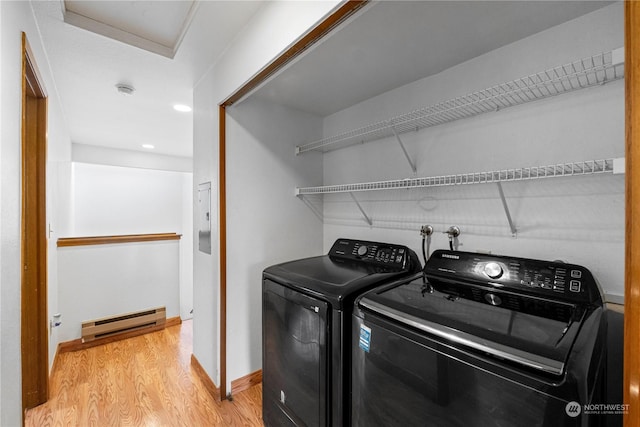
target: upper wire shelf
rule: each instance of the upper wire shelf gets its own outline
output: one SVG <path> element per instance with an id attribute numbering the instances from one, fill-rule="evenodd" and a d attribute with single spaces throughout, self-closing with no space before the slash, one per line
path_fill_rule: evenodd
<path id="1" fill-rule="evenodd" d="M 496 111 L 535 100 L 542 99 L 624 78 L 624 58 L 623 47 L 614 50 L 589 57 L 469 94 L 426 107 L 382 121 L 334 136 L 297 146 L 296 154 L 312 151 L 326 152 L 358 143 L 362 143 L 389 137 L 399 134 L 475 116 L 483 113 Z"/>
<path id="2" fill-rule="evenodd" d="M 411 178 L 383 181 L 310 187 L 296 188 L 296 196 L 320 194 L 357 192 L 383 190 L 404 189 L 459 185 L 470 184 L 495 183 L 557 177 L 595 174 L 602 173 L 624 173 L 624 157 L 615 159 L 593 160 L 543 166 L 509 169 L 496 171 L 478 172 L 417 178 Z"/>

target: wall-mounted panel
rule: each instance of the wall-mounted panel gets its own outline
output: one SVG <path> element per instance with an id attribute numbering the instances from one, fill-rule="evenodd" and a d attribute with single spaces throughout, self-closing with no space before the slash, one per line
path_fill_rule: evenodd
<path id="1" fill-rule="evenodd" d="M 198 246 L 200 251 L 211 255 L 211 185 L 210 181 L 205 183 L 199 184 L 198 189 Z"/>

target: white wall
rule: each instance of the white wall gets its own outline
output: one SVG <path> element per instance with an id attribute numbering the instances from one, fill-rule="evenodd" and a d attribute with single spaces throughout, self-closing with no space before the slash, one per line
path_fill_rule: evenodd
<path id="1" fill-rule="evenodd" d="M 48 316 L 50 320 L 59 310 L 59 283 L 57 254 L 57 241 L 59 237 L 70 235 L 71 225 L 71 188 L 72 164 L 69 158 L 71 154 L 53 154 L 50 149 L 47 165 L 47 214 L 49 227 L 48 254 L 47 266 L 48 272 Z M 49 343 L 49 363 L 52 367 L 60 338 L 57 328 L 50 328 Z M 56 135 L 56 131 L 50 129 L 48 134 L 49 142 L 54 139 L 65 140 L 65 135 Z M 60 114 L 59 110 L 49 110 L 51 122 L 63 122 L 62 118 L 56 118 L 55 114 Z M 66 148 L 70 151 L 70 143 Z"/>
<path id="2" fill-rule="evenodd" d="M 189 173 L 78 163 L 73 163 L 73 236 L 90 236 L 171 232 L 183 233 L 183 207 L 183 182 L 189 178 Z"/>
<path id="3" fill-rule="evenodd" d="M 4 49 L 3 45 L 4 35 L 0 30 L 0 100 L 4 100 L 4 95 L 3 88 L 5 83 L 3 74 L 4 66 Z M 5 213 L 0 209 L 0 271 L 4 270 L 2 253 L 4 252 L 4 242 L 3 223 L 5 220 Z M 2 380 L 3 373 L 0 368 L 0 420 L 3 420 L 3 408 L 4 406 L 2 398 L 5 386 Z M 10 276 L 6 278 L 0 274 L 0 310 L 3 306 L 2 304 L 4 289 L 3 284 L 5 280 L 11 280 Z M 2 159 L 4 149 L 4 145 L 0 143 L 0 174 L 3 182 L 6 176 L 1 172 L 4 166 Z M 1 131 L 4 117 L 1 113 L 5 103 L 0 103 L 0 134 L 4 140 L 5 135 Z M 0 342 L 0 365 L 4 356 L 2 339 Z M 4 331 L 3 326 L 4 325 L 3 318 L 0 311 L 0 331 Z M 0 25 L 2 25 L 3 19 L 3 8 L 0 4 Z M 2 200 L 4 186 L 0 185 L 0 200 Z"/>
<path id="4" fill-rule="evenodd" d="M 22 424 L 21 403 L 20 324 L 20 211 L 21 191 L 20 187 L 21 155 L 20 145 L 21 107 L 21 32 L 25 31 L 37 63 L 48 95 L 48 169 L 47 178 L 48 206 L 47 219 L 54 231 L 50 237 L 49 262 L 56 263 L 55 252 L 51 248 L 59 232 L 65 232 L 66 203 L 62 198 L 69 195 L 64 189 L 69 187 L 68 176 L 70 157 L 70 142 L 67 128 L 30 4 L 29 2 L 11 2 L 1 1 L 0 6 L 0 193 L 1 201 L 0 207 L 0 323 L 0 426 L 16 426 Z M 55 303 L 58 287 L 56 275 L 50 270 L 48 280 L 50 311 Z M 55 334 L 50 337 L 50 349 L 55 349 L 57 343 Z M 55 203 L 51 194 L 58 191 L 60 198 Z"/>
<path id="5" fill-rule="evenodd" d="M 198 236 L 198 208 L 197 185 L 211 181 L 211 207 L 210 212 L 211 234 L 211 255 L 199 251 L 197 238 L 193 243 L 193 328 L 193 354 L 210 377 L 216 384 L 220 385 L 219 364 L 219 293 L 218 239 L 219 235 L 218 218 L 218 181 L 217 177 L 218 153 L 217 137 L 218 127 L 217 107 L 213 93 L 215 84 L 213 75 L 209 73 L 194 90 L 193 100 L 194 104 L 194 167 L 192 196 L 193 194 L 193 235 Z"/>
<path id="6" fill-rule="evenodd" d="M 74 208 L 71 216 L 74 222 L 69 228 L 74 236 L 171 232 L 182 234 L 180 249 L 180 317 L 184 320 L 192 318 L 193 300 L 193 255 L 192 214 L 193 159 L 152 153 L 107 148 L 74 143 L 72 147 L 72 158 L 74 162 Z"/>
<path id="7" fill-rule="evenodd" d="M 74 162 L 72 168 L 72 220 L 69 234 L 64 237 L 85 236 L 101 236 L 174 232 L 183 236 L 179 242 L 150 242 L 142 244 L 131 244 L 58 248 L 60 259 L 57 266 L 60 283 L 59 304 L 57 310 L 63 317 L 59 331 L 61 342 L 80 338 L 80 324 L 87 320 L 160 306 L 167 306 L 167 317 L 190 318 L 193 306 L 192 251 L 193 243 L 192 230 L 192 173 L 81 163 Z"/>
<path id="8" fill-rule="evenodd" d="M 325 196 L 324 250 L 339 236 L 403 243 L 420 253 L 419 225 L 432 224 L 437 232 L 432 239 L 432 249 L 448 247 L 448 239 L 441 232 L 453 224 L 462 228 L 459 250 L 482 250 L 530 258 L 559 259 L 586 266 L 593 272 L 608 293 L 623 295 L 624 249 L 624 175 L 565 178 L 502 184 L 518 231 L 517 238 L 512 238 L 495 184 L 403 191 L 356 194 L 364 208 L 373 219 L 374 226 L 369 228 L 348 196 Z M 624 82 L 620 80 L 608 84 L 403 135 L 402 139 L 418 168 L 417 176 L 429 176 L 541 165 L 624 156 Z M 438 74 L 388 92 L 325 118 L 324 137 L 330 136 L 406 112 L 589 56 L 623 46 L 623 13 L 621 3 L 611 6 L 478 57 Z M 394 138 L 327 153 L 324 158 L 324 185 L 409 177 L 413 174 Z"/>
<path id="9" fill-rule="evenodd" d="M 228 238 L 227 300 L 228 308 L 228 338 L 227 349 L 233 360 L 228 369 L 228 375 L 232 380 L 262 368 L 261 352 L 262 344 L 261 316 L 262 308 L 262 271 L 270 265 L 298 258 L 319 255 L 322 251 L 322 223 L 316 215 L 294 196 L 293 188 L 297 185 L 309 185 L 322 179 L 322 158 L 319 154 L 302 157 L 295 156 L 295 144 L 306 137 L 321 138 L 322 119 L 317 116 L 293 110 L 252 98 L 228 110 L 227 133 L 230 142 L 227 149 L 227 160 L 230 167 L 227 174 Z"/>
<path id="10" fill-rule="evenodd" d="M 296 42 L 312 29 L 315 25 L 332 12 L 342 2 L 334 0 L 307 0 L 303 1 L 268 1 L 248 23 L 244 29 L 235 39 L 232 44 L 209 72 L 216 76 L 214 102 L 218 104 L 227 98 Z"/>
<path id="11" fill-rule="evenodd" d="M 58 328 L 61 342 L 71 341 L 81 337 L 81 326 L 82 322 L 110 316 L 151 309 L 165 306 L 167 319 L 179 315 L 180 241 L 160 241 L 88 246 L 63 247 L 58 249 L 58 267 L 60 284 L 59 299 L 59 309 L 62 316 L 62 325 Z"/>
<path id="12" fill-rule="evenodd" d="M 266 2 L 224 54 L 200 80 L 194 89 L 194 186 L 204 182 L 212 182 L 212 214 L 217 212 L 218 170 L 218 105 L 302 36 L 336 7 L 340 2 L 332 1 L 280 2 Z M 200 253 L 195 248 L 194 261 L 194 354 L 210 377 L 219 385 L 218 299 L 219 289 L 218 246 L 214 243 L 211 255 Z M 238 355 L 227 351 L 228 372 L 241 372 L 242 376 L 250 373 L 250 367 L 242 362 L 239 369 L 234 366 Z M 245 330 L 228 339 L 247 341 L 250 337 L 250 330 Z M 217 228 L 212 234 L 212 242 L 218 242 Z M 230 389 L 230 383 L 234 378 L 227 374 L 227 389 Z M 229 162 L 226 166 L 230 172 L 236 165 Z M 217 221 L 217 215 L 212 215 L 212 225 Z M 227 147 L 235 142 L 227 138 Z M 228 283 L 229 288 L 234 284 Z"/>
<path id="13" fill-rule="evenodd" d="M 182 320 L 192 319 L 193 315 L 193 251 L 194 241 L 192 232 L 193 226 L 193 197 L 191 191 L 193 187 L 193 173 L 184 174 L 182 181 L 182 199 L 180 203 L 182 210 L 182 235 L 180 247 L 180 287 L 179 291 L 180 311 L 180 316 Z"/>

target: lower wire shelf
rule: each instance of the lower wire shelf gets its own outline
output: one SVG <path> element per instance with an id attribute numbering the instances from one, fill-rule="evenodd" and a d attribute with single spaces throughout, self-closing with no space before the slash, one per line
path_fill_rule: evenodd
<path id="1" fill-rule="evenodd" d="M 511 216 L 506 198 L 501 183 L 508 182 L 575 176 L 581 176 L 599 174 L 620 174 L 625 172 L 625 158 L 612 158 L 600 160 L 592 160 L 541 166 L 507 169 L 495 171 L 477 172 L 426 177 L 346 184 L 309 187 L 296 187 L 295 195 L 304 200 L 304 196 L 308 196 L 348 192 L 368 225 L 372 226 L 373 222 L 353 193 L 358 192 L 420 188 L 493 183 L 497 185 L 499 193 L 511 233 L 515 237 L 517 233 L 517 229 Z M 314 211 L 321 219 L 321 213 Z"/>

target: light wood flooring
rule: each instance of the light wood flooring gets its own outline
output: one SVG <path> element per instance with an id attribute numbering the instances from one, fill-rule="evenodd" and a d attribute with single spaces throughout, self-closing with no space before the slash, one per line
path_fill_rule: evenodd
<path id="1" fill-rule="evenodd" d="M 60 354 L 51 378 L 49 402 L 28 411 L 25 418 L 25 426 L 30 427 L 63 426 L 150 426 L 156 427 L 175 426 L 263 426 L 261 406 L 262 389 L 260 384 L 235 395 L 233 401 L 220 402 L 213 399 L 191 367 L 192 339 L 192 326 L 189 320 L 177 326 L 172 326 L 160 331 L 79 351 Z"/>

